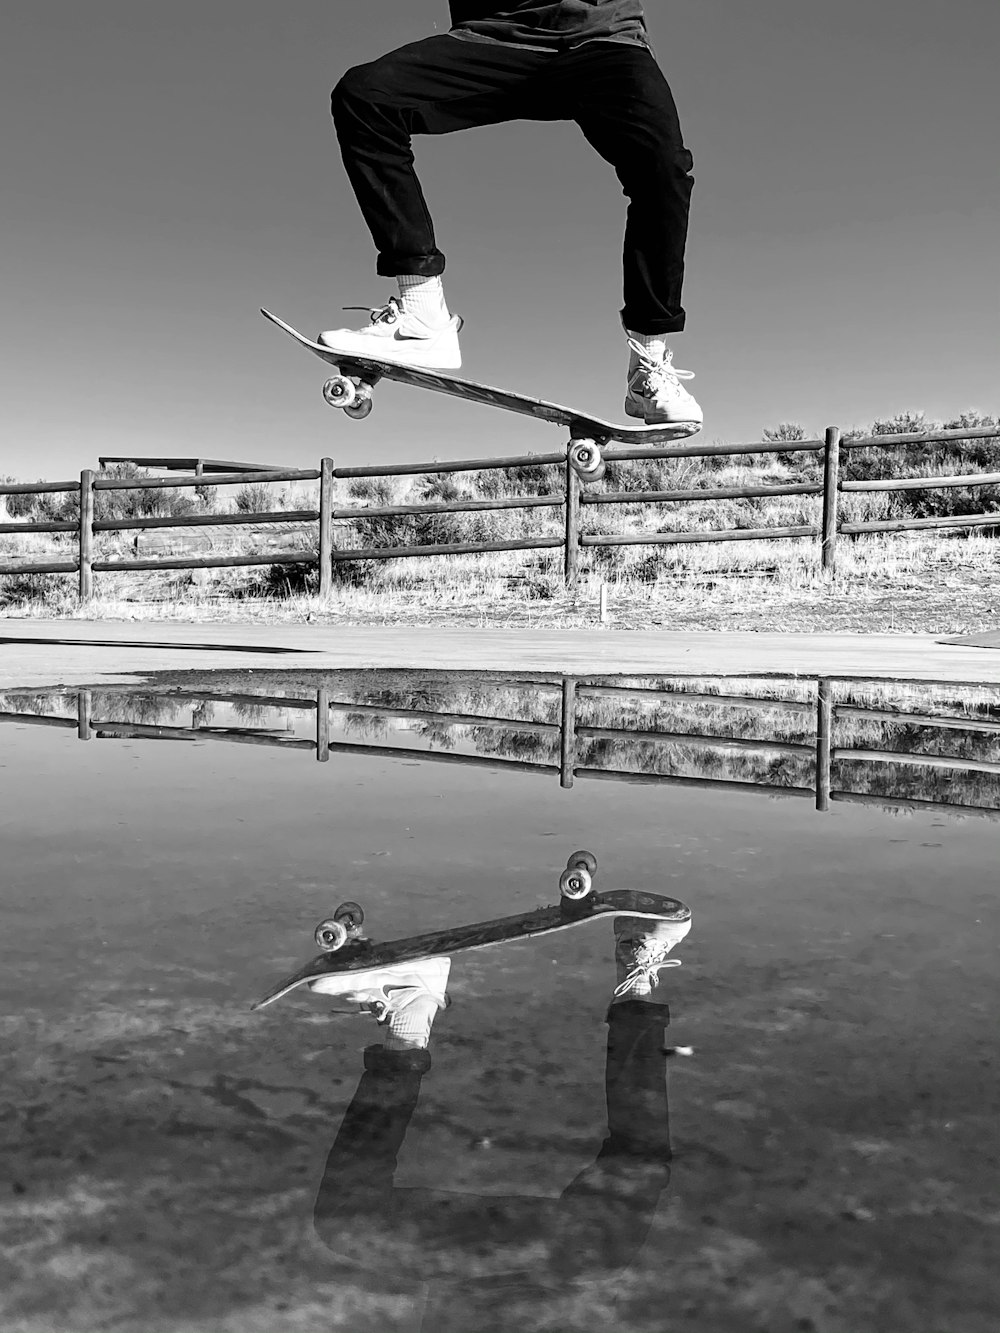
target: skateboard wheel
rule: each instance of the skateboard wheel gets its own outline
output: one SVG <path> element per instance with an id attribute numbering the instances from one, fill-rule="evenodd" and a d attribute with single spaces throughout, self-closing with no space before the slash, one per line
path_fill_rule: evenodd
<path id="1" fill-rule="evenodd" d="M 326 381 L 323 387 L 323 395 L 326 401 L 330 406 L 338 408 L 346 408 L 351 406 L 357 398 L 357 389 L 353 381 L 347 377 L 343 375 L 332 377 Z"/>
<path id="2" fill-rule="evenodd" d="M 364 921 L 364 912 L 361 906 L 355 902 L 349 901 L 340 905 L 336 910 L 333 918 L 334 922 L 342 925 L 350 934 L 360 929 Z"/>
<path id="3" fill-rule="evenodd" d="M 353 419 L 360 420 L 365 419 L 371 412 L 373 408 L 373 402 L 370 395 L 362 397 L 360 395 L 356 401 L 344 407 L 345 415 Z"/>
<path id="4" fill-rule="evenodd" d="M 577 439 L 571 442 L 568 452 L 568 460 L 570 464 L 579 475 L 589 480 L 594 478 L 594 474 L 602 467 L 601 451 L 595 440 Z"/>
<path id="5" fill-rule="evenodd" d="M 567 861 L 567 870 L 583 867 L 592 876 L 596 873 L 598 865 L 597 859 L 594 854 L 586 850 L 580 850 L 571 854 Z"/>
<path id="6" fill-rule="evenodd" d="M 320 923 L 315 930 L 314 936 L 316 944 L 323 952 L 330 953 L 335 952 L 342 948 L 349 938 L 349 934 L 345 925 L 340 920 L 328 919 Z"/>
<path id="7" fill-rule="evenodd" d="M 591 483 L 600 481 L 604 478 L 606 471 L 606 465 L 602 458 L 599 468 L 593 472 L 586 474 L 586 481 Z"/>
<path id="8" fill-rule="evenodd" d="M 585 898 L 591 893 L 593 886 L 592 877 L 585 867 L 579 866 L 565 869 L 560 878 L 559 886 L 561 896 L 573 900 L 579 900 Z"/>

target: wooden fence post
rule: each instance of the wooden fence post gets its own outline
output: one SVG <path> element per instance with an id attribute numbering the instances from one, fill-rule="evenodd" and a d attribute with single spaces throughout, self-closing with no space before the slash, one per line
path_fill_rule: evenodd
<path id="1" fill-rule="evenodd" d="M 88 601 L 92 595 L 93 528 L 94 510 L 93 470 L 85 469 L 80 474 L 80 494 L 78 542 L 79 552 L 79 598 L 81 602 Z"/>
<path id="2" fill-rule="evenodd" d="M 320 461 L 319 548 L 319 596 L 322 601 L 328 600 L 332 592 L 332 524 L 334 465 L 330 458 L 325 457 Z"/>
<path id="3" fill-rule="evenodd" d="M 574 779 L 574 769 L 576 754 L 576 679 L 565 676 L 562 681 L 562 702 L 560 739 L 561 743 L 560 782 L 561 787 L 567 789 L 572 788 Z"/>
<path id="4" fill-rule="evenodd" d="M 580 494 L 581 484 L 579 475 L 567 458 L 565 469 L 565 550 L 564 579 L 566 588 L 572 591 L 576 588 L 579 572 L 580 536 Z"/>
<path id="5" fill-rule="evenodd" d="M 316 758 L 318 762 L 325 762 L 329 760 L 330 728 L 330 711 L 329 692 L 327 688 L 321 686 L 317 691 Z"/>
<path id="6" fill-rule="evenodd" d="M 834 574 L 836 566 L 836 547 L 838 524 L 839 496 L 839 466 L 841 433 L 839 427 L 827 427 L 825 434 L 821 564 L 824 571 Z"/>
<path id="7" fill-rule="evenodd" d="M 86 741 L 92 739 L 91 715 L 91 692 L 87 690 L 82 690 L 77 692 L 78 720 L 78 739 Z"/>
<path id="8" fill-rule="evenodd" d="M 831 774 L 832 724 L 832 681 L 828 678 L 820 678 L 817 682 L 816 755 L 816 810 L 828 811 L 830 802 Z"/>

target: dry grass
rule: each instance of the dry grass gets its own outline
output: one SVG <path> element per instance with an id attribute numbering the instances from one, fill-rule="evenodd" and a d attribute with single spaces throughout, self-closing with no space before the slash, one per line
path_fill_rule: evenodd
<path id="1" fill-rule="evenodd" d="M 919 534 L 860 540 L 844 548 L 841 571 L 834 580 L 822 574 L 815 551 L 807 542 L 746 543 L 688 548 L 693 558 L 650 581 L 628 574 L 584 577 L 575 595 L 565 592 L 557 559 L 544 559 L 528 574 L 516 555 L 449 558 L 446 583 L 441 577 L 443 560 L 432 558 L 380 563 L 371 584 L 337 586 L 328 605 L 312 594 L 281 594 L 280 584 L 269 597 L 247 596 L 245 570 L 227 570 L 205 586 L 190 586 L 188 575 L 167 573 L 97 576 L 97 598 L 83 609 L 77 604 L 74 576 L 49 576 L 43 597 L 29 595 L 0 607 L 0 616 L 271 623 L 314 621 L 350 624 L 452 624 L 554 628 L 598 624 L 600 583 L 607 582 L 608 627 L 698 630 L 960 634 L 995 628 L 1000 618 L 1000 549 L 993 540 L 979 536 L 941 538 Z"/>

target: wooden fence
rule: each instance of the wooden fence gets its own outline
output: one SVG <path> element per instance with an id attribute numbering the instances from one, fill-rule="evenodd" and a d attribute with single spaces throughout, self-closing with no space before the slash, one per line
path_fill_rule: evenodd
<path id="1" fill-rule="evenodd" d="M 559 692 L 558 722 L 360 703 L 332 698 L 328 686 L 307 697 L 173 690 L 163 702 L 219 703 L 315 713 L 315 730 L 310 738 L 260 727 L 212 727 L 199 722 L 193 710 L 190 726 L 167 726 L 98 719 L 93 712 L 93 692 L 84 689 L 73 695 L 75 716 L 66 717 L 10 711 L 0 712 L 0 722 L 72 729 L 82 741 L 97 737 L 166 739 L 189 743 L 210 740 L 309 752 L 324 763 L 334 754 L 362 755 L 557 777 L 565 790 L 573 787 L 576 778 L 812 799 L 817 810 L 827 811 L 832 802 L 864 804 L 895 810 L 952 809 L 958 813 L 1000 821 L 1000 809 L 947 800 L 925 800 L 900 795 L 851 792 L 837 782 L 843 762 L 912 766 L 948 771 L 1000 775 L 1000 762 L 918 752 L 856 748 L 834 744 L 837 721 L 863 719 L 962 732 L 1000 735 L 1000 720 L 963 715 L 933 714 L 833 703 L 833 688 L 839 678 L 818 677 L 813 701 L 596 684 L 571 676 L 560 681 L 523 683 L 535 695 L 548 691 Z M 651 745 L 679 745 L 696 750 L 799 756 L 809 761 L 812 785 L 794 786 L 579 765 L 580 742 L 590 739 L 638 742 Z M 614 700 L 708 704 L 746 711 L 782 711 L 802 717 L 811 738 L 801 741 L 617 727 L 592 727 L 579 722 L 580 700 Z M 471 727 L 558 737 L 559 764 L 498 757 L 331 740 L 331 713 L 361 714 L 378 720 L 427 722 L 444 727 Z M 954 685 L 982 689 L 982 682 L 948 682 Z M 948 789 L 961 795 L 958 783 Z"/>
<path id="2" fill-rule="evenodd" d="M 679 445 L 604 450 L 606 461 L 699 458 L 814 452 L 823 454 L 823 482 L 647 491 L 602 491 L 583 483 L 564 452 L 513 457 L 338 468 L 326 457 L 317 469 L 217 472 L 175 477 L 115 478 L 84 470 L 77 481 L 0 484 L 0 495 L 78 494 L 78 520 L 0 523 L 0 534 L 60 533 L 76 535 L 76 549 L 71 559 L 52 561 L 0 560 L 0 575 L 78 573 L 81 602 L 93 596 L 93 573 L 313 564 L 318 566 L 320 598 L 331 596 L 334 562 L 563 548 L 566 587 L 576 587 L 583 551 L 597 547 L 808 538 L 820 539 L 823 570 L 835 572 L 838 537 L 867 533 L 1000 527 L 1000 512 L 843 523 L 838 509 L 844 493 L 998 485 L 1000 472 L 850 481 L 840 479 L 841 454 L 844 449 L 887 448 L 997 437 L 997 427 L 873 436 L 842 441 L 839 427 L 829 427 L 823 439 L 727 444 L 684 443 Z M 702 531 L 642 532 L 613 535 L 587 533 L 583 515 L 592 506 L 780 497 L 790 495 L 823 496 L 820 524 Z M 333 521 L 542 507 L 562 509 L 562 535 L 490 542 L 465 542 L 389 547 L 349 548 L 335 545 Z M 200 557 L 100 560 L 94 554 L 94 534 L 140 529 L 317 522 L 317 549 Z M 543 467 L 561 464 L 565 477 L 563 493 L 377 506 L 335 507 L 333 493 L 335 480 Z M 279 483 L 319 480 L 319 509 L 209 515 L 95 519 L 95 493 L 102 491 Z"/>

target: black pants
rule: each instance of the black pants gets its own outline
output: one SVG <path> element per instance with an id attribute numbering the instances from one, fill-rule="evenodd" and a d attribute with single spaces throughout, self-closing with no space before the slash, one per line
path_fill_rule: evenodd
<path id="1" fill-rule="evenodd" d="M 413 134 L 437 134 L 514 120 L 575 120 L 592 146 L 614 167 L 629 203 L 624 250 L 624 327 L 647 335 L 680 331 L 685 324 L 681 299 L 693 160 L 685 147 L 671 90 L 651 53 L 644 47 L 597 41 L 560 54 L 438 36 L 415 42 L 346 74 L 332 93 L 333 114 L 347 172 L 378 250 L 378 274 L 435 276 L 444 271 L 445 257 L 436 246 L 433 225 L 415 170 L 411 142 Z"/>
<path id="2" fill-rule="evenodd" d="M 397 1160 L 431 1062 L 429 1051 L 387 1052 L 376 1046 L 365 1051 L 365 1072 L 333 1144 L 315 1202 L 315 1231 L 349 1272 L 368 1269 L 397 1284 L 444 1283 L 423 1326 L 435 1333 L 484 1333 L 521 1326 L 503 1318 L 504 1290 L 518 1289 L 528 1302 L 566 1289 L 576 1278 L 611 1278 L 626 1270 L 646 1240 L 659 1199 L 670 1182 L 671 1145 L 663 1041 L 670 1014 L 666 1005 L 627 1001 L 610 1006 L 605 1074 L 608 1134 L 594 1162 L 584 1168 L 557 1199 L 492 1194 L 486 1197 L 394 1185 Z"/>

